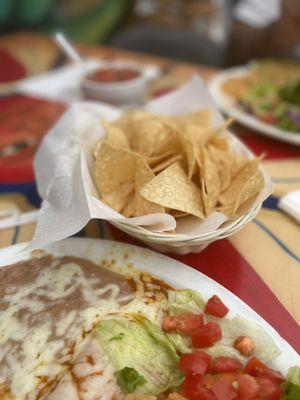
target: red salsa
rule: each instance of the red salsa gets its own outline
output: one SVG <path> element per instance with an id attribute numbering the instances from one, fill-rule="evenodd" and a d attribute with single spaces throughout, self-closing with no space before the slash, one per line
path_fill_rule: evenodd
<path id="1" fill-rule="evenodd" d="M 134 79 L 138 77 L 140 74 L 140 72 L 134 69 L 128 68 L 100 68 L 102 69 L 98 69 L 87 76 L 88 79 L 91 80 L 98 82 L 105 83 L 110 83 L 121 82 Z"/>

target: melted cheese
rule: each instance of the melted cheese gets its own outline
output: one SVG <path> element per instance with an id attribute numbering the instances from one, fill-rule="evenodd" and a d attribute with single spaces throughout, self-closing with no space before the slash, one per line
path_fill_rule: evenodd
<path id="1" fill-rule="evenodd" d="M 102 315 L 119 310 L 123 295 L 118 285 L 113 283 L 103 284 L 97 275 L 87 277 L 81 266 L 73 262 L 60 265 L 58 261 L 53 261 L 50 266 L 42 269 L 34 280 L 22 286 L 12 285 L 6 289 L 2 300 L 6 307 L 0 314 L 0 383 L 8 383 L 16 399 L 35 398 L 42 387 L 53 380 L 66 369 L 67 362 L 72 359 L 72 351 L 82 339 L 82 332 L 90 331 Z M 70 303 L 74 301 L 74 309 Z"/>
<path id="2" fill-rule="evenodd" d="M 78 355 L 76 356 L 71 368 L 62 378 L 52 392 L 47 396 L 45 400 L 61 400 L 67 398 L 70 400 L 110 400 L 114 398 L 121 399 L 123 396 L 116 382 L 114 374 L 114 369 L 105 353 L 101 349 L 96 339 L 92 338 L 88 338 Z"/>

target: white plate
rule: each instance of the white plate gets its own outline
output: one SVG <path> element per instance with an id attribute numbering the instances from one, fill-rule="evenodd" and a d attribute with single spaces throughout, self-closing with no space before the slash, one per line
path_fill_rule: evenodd
<path id="1" fill-rule="evenodd" d="M 282 354 L 272 361 L 272 366 L 285 374 L 289 367 L 300 363 L 300 358 L 295 350 L 265 321 L 255 312 L 241 300 L 225 288 L 203 274 L 179 262 L 150 250 L 117 242 L 105 240 L 93 239 L 71 238 L 44 247 L 45 250 L 55 255 L 69 255 L 87 258 L 96 263 L 104 259 L 115 259 L 118 265 L 124 264 L 124 254 L 127 253 L 126 263 L 131 263 L 138 268 L 146 271 L 162 279 L 177 289 L 189 288 L 197 290 L 203 294 L 204 298 L 208 298 L 215 294 L 219 295 L 224 301 L 230 309 L 229 317 L 239 314 L 252 321 L 259 323 L 264 329 L 272 337 L 282 353 Z M 30 258 L 30 252 L 25 250 L 27 244 L 20 244 L 0 250 L 0 267 Z"/>
<path id="2" fill-rule="evenodd" d="M 255 117 L 237 108 L 234 99 L 227 95 L 222 90 L 222 84 L 227 80 L 245 75 L 249 73 L 249 67 L 236 67 L 227 69 L 215 75 L 209 83 L 209 89 L 216 103 L 223 112 L 234 117 L 240 123 L 262 134 L 288 143 L 295 144 L 300 146 L 300 133 L 294 133 L 287 131 L 281 129 L 261 121 Z"/>

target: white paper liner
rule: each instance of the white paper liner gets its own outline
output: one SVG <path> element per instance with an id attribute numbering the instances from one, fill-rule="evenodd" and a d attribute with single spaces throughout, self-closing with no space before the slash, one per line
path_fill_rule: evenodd
<path id="1" fill-rule="evenodd" d="M 111 221 L 118 221 L 140 226 L 154 232 L 162 232 L 176 229 L 176 220 L 170 214 L 154 214 L 132 218 L 126 218 L 101 201 L 92 179 L 93 160 L 92 151 L 97 141 L 105 136 L 105 132 L 100 123 L 101 118 L 111 121 L 118 118 L 122 113 L 119 109 L 103 104 L 80 102 L 72 105 L 65 113 L 44 138 L 35 158 L 34 165 L 39 194 L 43 200 L 42 206 L 38 217 L 37 226 L 31 246 L 36 246 L 60 240 L 75 234 L 83 228 L 90 219 L 96 218 Z M 144 107 L 148 112 L 160 114 L 175 115 L 186 113 L 209 107 L 213 110 L 213 125 L 217 127 L 224 119 L 218 111 L 203 82 L 198 76 L 194 76 L 187 84 L 175 92 L 166 95 L 150 102 Z M 219 212 L 215 212 L 203 220 L 191 216 L 177 221 L 177 233 L 191 236 L 212 232 L 225 222 L 227 217 Z M 224 136 L 229 138 L 232 150 L 249 158 L 254 156 L 236 137 L 225 131 Z M 272 190 L 272 183 L 264 171 L 265 185 L 252 208 L 258 205 L 269 196 Z"/>

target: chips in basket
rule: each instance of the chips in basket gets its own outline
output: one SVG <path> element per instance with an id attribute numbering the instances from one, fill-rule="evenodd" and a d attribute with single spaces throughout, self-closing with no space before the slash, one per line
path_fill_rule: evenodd
<path id="1" fill-rule="evenodd" d="M 230 118 L 217 128 L 212 126 L 210 109 L 205 109 L 198 112 L 172 117 L 147 114 L 143 111 L 131 111 L 112 123 L 103 120 L 102 124 L 106 131 L 106 137 L 97 144 L 94 151 L 95 160 L 94 175 L 95 184 L 103 201 L 126 217 L 133 217 L 156 213 L 171 213 L 176 219 L 191 215 L 203 219 L 215 211 L 221 211 L 230 217 L 238 215 L 253 203 L 264 186 L 264 178 L 259 167 L 259 159 L 249 160 L 231 151 L 229 141 L 221 135 L 231 122 Z"/>

